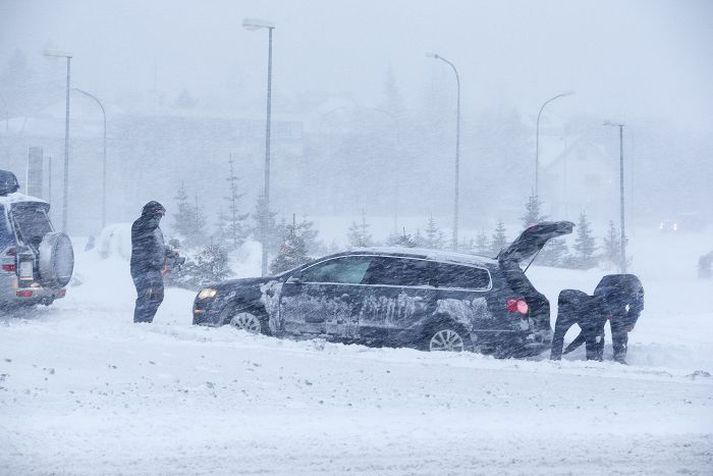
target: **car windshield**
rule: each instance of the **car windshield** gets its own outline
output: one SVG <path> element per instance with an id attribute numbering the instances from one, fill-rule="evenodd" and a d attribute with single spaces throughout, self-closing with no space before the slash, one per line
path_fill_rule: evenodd
<path id="1" fill-rule="evenodd" d="M 17 234 L 21 241 L 36 248 L 38 248 L 44 236 L 53 230 L 46 212 L 47 205 L 39 202 L 25 202 L 12 205 L 12 218 L 16 226 Z"/>

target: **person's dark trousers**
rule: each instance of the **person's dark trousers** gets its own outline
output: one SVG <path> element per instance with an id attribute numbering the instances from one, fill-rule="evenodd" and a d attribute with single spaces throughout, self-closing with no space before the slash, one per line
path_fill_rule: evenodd
<path id="1" fill-rule="evenodd" d="M 595 318 L 580 324 L 585 340 L 586 360 L 590 360 L 603 361 L 604 343 L 604 321 L 593 316 Z"/>
<path id="2" fill-rule="evenodd" d="M 603 361 L 604 339 L 604 326 L 606 319 L 601 308 L 601 299 L 578 290 L 567 289 L 562 291 L 558 298 L 558 311 L 553 338 L 550 359 L 555 360 L 560 360 L 563 352 L 562 348 L 565 334 L 572 325 L 578 324 L 581 329 L 580 333 L 564 352 L 568 353 L 584 343 L 586 347 L 586 356 L 587 360 Z"/>
<path id="3" fill-rule="evenodd" d="M 582 318 L 581 313 L 582 306 L 590 296 L 580 290 L 566 289 L 561 291 L 558 297 L 558 311 L 552 341 L 551 354 L 550 358 L 553 360 L 559 360 L 561 359 L 564 342 L 564 337 L 571 326 L 579 323 Z"/>
<path id="4" fill-rule="evenodd" d="M 616 362 L 626 364 L 626 359 L 628 343 L 628 333 L 630 329 L 629 325 L 625 323 L 618 323 L 616 319 L 612 319 L 610 322 L 611 326 L 612 339 L 613 357 Z"/>
<path id="5" fill-rule="evenodd" d="M 137 293 L 136 304 L 134 314 L 134 322 L 139 323 L 143 322 L 150 323 L 152 322 L 159 307 L 163 300 L 164 294 L 164 289 L 163 278 L 160 272 L 154 271 L 142 273 L 143 274 L 132 275 Z"/>

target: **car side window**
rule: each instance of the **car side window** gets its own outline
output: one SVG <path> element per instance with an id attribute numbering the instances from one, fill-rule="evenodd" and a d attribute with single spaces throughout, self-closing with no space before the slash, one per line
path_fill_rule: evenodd
<path id="1" fill-rule="evenodd" d="M 431 262 L 424 260 L 393 257 L 378 257 L 373 260 L 364 283 L 376 285 L 407 286 L 428 286 L 430 282 L 432 269 Z"/>
<path id="2" fill-rule="evenodd" d="M 485 289 L 490 288 L 490 274 L 486 269 L 474 267 L 443 263 L 437 263 L 435 273 L 434 280 L 440 288 Z"/>
<path id="3" fill-rule="evenodd" d="M 369 268 L 372 258 L 367 256 L 348 256 L 329 260 L 309 267 L 300 272 L 299 277 L 303 282 L 324 283 L 360 284 Z"/>

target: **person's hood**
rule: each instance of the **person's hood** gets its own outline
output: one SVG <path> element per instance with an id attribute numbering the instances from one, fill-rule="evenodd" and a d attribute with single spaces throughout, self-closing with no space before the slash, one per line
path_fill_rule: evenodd
<path id="1" fill-rule="evenodd" d="M 571 234 L 575 225 L 571 222 L 567 221 L 558 221 L 556 222 L 542 222 L 531 226 L 524 230 L 516 240 L 507 248 L 501 251 L 496 259 L 501 260 L 512 260 L 519 262 L 530 258 L 540 251 L 549 240 L 569 234 Z"/>

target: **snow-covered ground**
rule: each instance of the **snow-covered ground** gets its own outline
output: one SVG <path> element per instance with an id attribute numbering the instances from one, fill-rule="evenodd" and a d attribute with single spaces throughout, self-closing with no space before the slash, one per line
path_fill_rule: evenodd
<path id="1" fill-rule="evenodd" d="M 153 325 L 131 323 L 134 294 L 126 262 L 118 255 L 102 260 L 96 252 L 78 253 L 77 271 L 82 284 L 71 288 L 66 299 L 36 312 L 0 318 L 0 474 L 54 473 L 65 474 L 205 474 L 268 473 L 291 474 L 634 474 L 713 474 L 713 332 L 712 283 L 695 280 L 695 258 L 712 247 L 710 236 L 636 236 L 633 265 L 646 287 L 646 309 L 630 340 L 629 365 L 584 362 L 582 349 L 563 362 L 502 360 L 471 354 L 432 354 L 403 349 L 377 349 L 329 344 L 319 341 L 295 342 L 243 334 L 228 328 L 199 328 L 190 326 L 193 293 L 170 288 Z M 604 271 L 581 272 L 534 268 L 528 274 L 554 304 L 560 289 L 571 287 L 591 292 Z"/>

